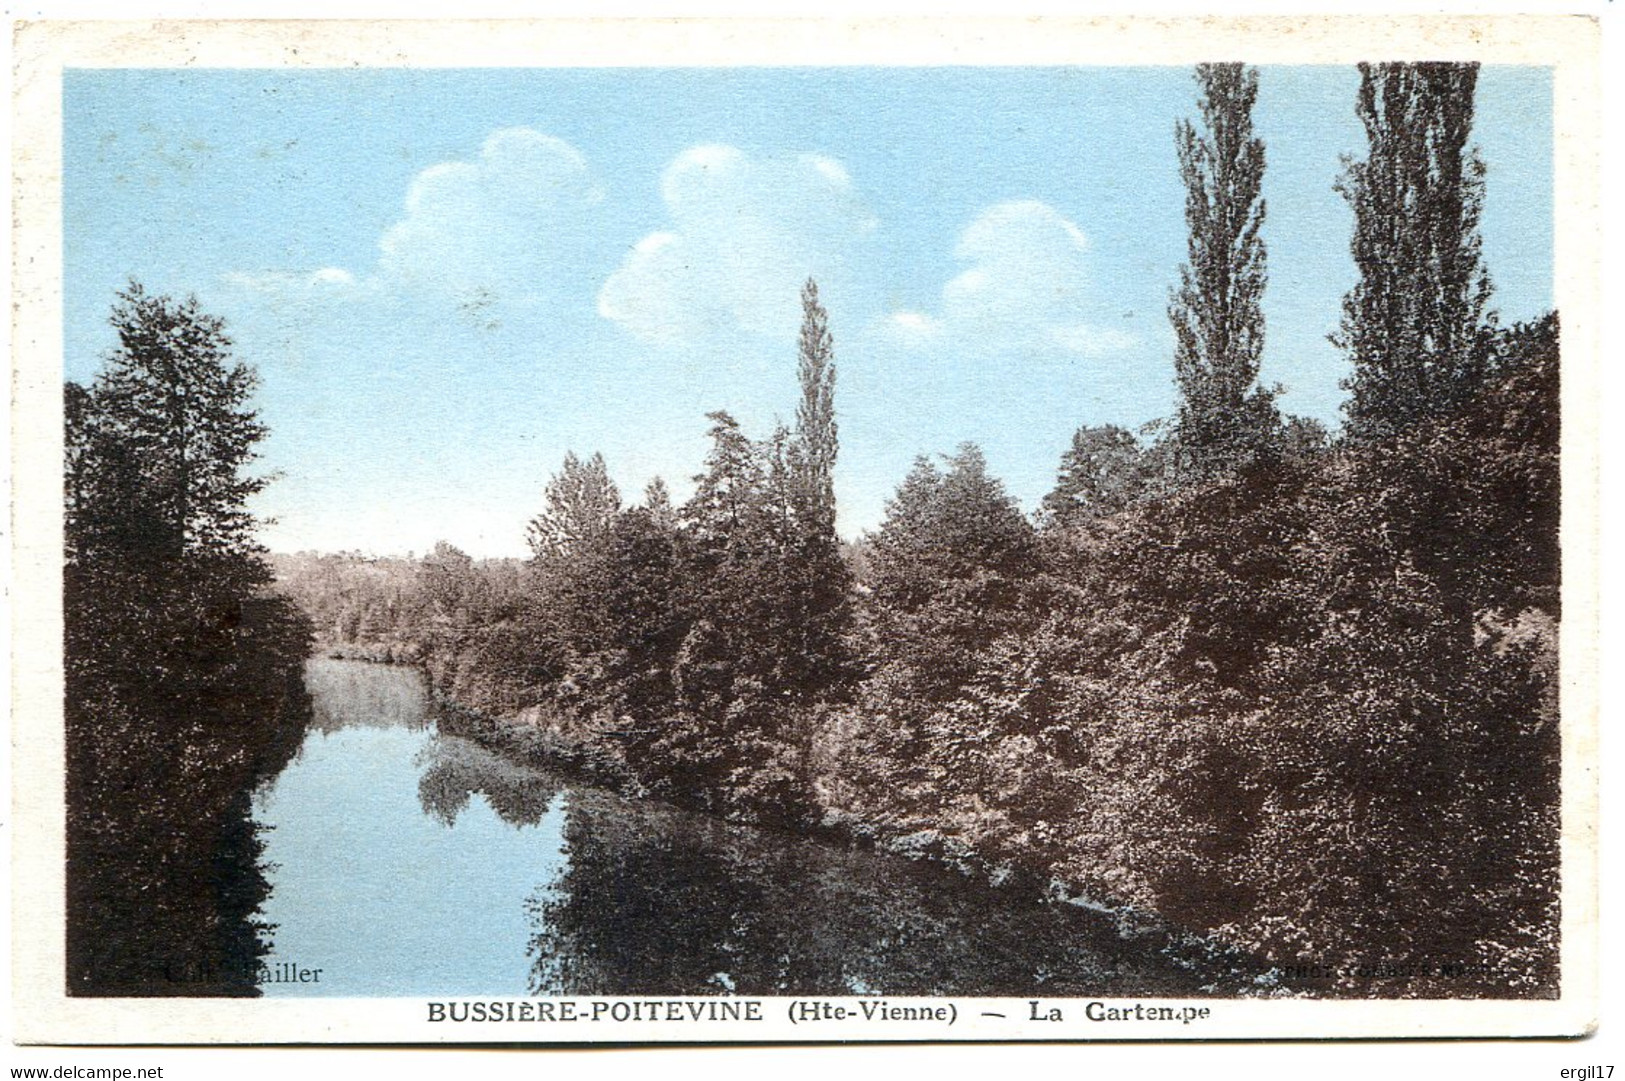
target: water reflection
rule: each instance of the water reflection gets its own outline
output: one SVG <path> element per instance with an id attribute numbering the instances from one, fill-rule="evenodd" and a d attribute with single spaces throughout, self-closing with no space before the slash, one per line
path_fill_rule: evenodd
<path id="1" fill-rule="evenodd" d="M 703 825 L 681 830 L 658 814 L 638 814 L 614 798 L 578 792 L 569 800 L 565 828 L 566 869 L 558 881 L 526 905 L 537 931 L 530 950 L 535 960 L 530 987 L 532 994 L 703 994 L 739 990 L 738 973 L 774 964 L 771 957 L 751 958 L 751 953 L 770 939 L 761 933 L 760 922 L 771 917 L 764 881 L 740 872 L 720 847 L 708 844 Z"/>
<path id="2" fill-rule="evenodd" d="M 811 994 L 1189 994 L 1198 981 L 1143 944 L 1132 946 L 1097 915 L 1066 907 L 1027 902 L 942 868 L 844 850 L 798 838 L 732 827 L 674 810 L 633 805 L 605 793 L 572 792 L 564 832 L 567 866 L 561 878 L 534 900 L 532 993 Z"/>
<path id="3" fill-rule="evenodd" d="M 1112 923 L 1091 912 L 1024 900 L 946 869 L 730 824 L 665 806 L 626 799 L 515 764 L 468 740 L 439 734 L 415 672 L 329 660 L 311 665 L 317 721 L 300 754 L 256 803 L 272 890 L 259 919 L 276 926 L 273 958 L 323 968 L 320 984 L 265 986 L 267 995 L 749 994 L 1192 994 L 1206 981 L 1170 961 L 1150 941 L 1121 939 Z"/>
<path id="4" fill-rule="evenodd" d="M 328 734 L 355 727 L 425 729 L 432 723 L 428 691 L 415 670 L 356 662 L 324 659 L 313 659 L 306 667 L 305 681 L 313 703 L 311 726 L 315 731 Z"/>
<path id="5" fill-rule="evenodd" d="M 257 970 L 268 951 L 271 931 L 259 914 L 272 889 L 264 856 L 266 830 L 252 815 L 252 789 L 287 768 L 305 732 L 311 705 L 299 684 L 255 683 L 250 668 L 232 694 L 189 693 L 163 705 L 71 701 L 68 715 L 76 737 L 70 749 L 66 883 L 66 988 L 71 995 L 115 996 L 248 997 L 257 994 Z"/>
<path id="6" fill-rule="evenodd" d="M 536 771 L 520 767 L 465 739 L 440 737 L 431 741 L 417 757 L 417 764 L 423 771 L 418 783 L 418 796 L 423 810 L 447 827 L 454 827 L 460 814 L 469 806 L 473 794 L 481 795 L 503 822 L 513 826 L 537 826 L 563 787 L 563 783 Z"/>

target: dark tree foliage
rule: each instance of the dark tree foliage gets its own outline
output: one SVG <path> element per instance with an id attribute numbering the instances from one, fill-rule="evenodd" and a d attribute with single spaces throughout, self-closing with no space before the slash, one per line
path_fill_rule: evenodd
<path id="1" fill-rule="evenodd" d="M 662 528 L 675 529 L 677 521 L 669 490 L 663 479 L 657 476 L 647 484 L 644 495 L 644 506 L 653 521 Z"/>
<path id="2" fill-rule="evenodd" d="M 132 283 L 112 311 L 119 342 L 91 387 L 66 386 L 65 626 L 68 859 L 68 991 L 74 994 L 179 995 L 255 993 L 255 966 L 268 945 L 252 916 L 265 887 L 255 862 L 261 848 L 247 817 L 250 788 L 286 762 L 302 734 L 308 702 L 300 679 L 311 628 L 291 604 L 264 591 L 272 576 L 255 541 L 247 500 L 266 480 L 243 473 L 265 431 L 247 402 L 255 381 L 252 370 L 232 360 L 221 321 L 201 312 L 195 302 L 153 296 Z"/>
<path id="3" fill-rule="evenodd" d="M 527 538 L 536 558 L 542 561 L 567 557 L 601 544 L 621 506 L 619 491 L 610 479 L 602 455 L 596 454 L 584 462 L 572 454 L 567 454 L 560 472 L 549 483 L 545 491 L 546 507 L 528 526 Z"/>
<path id="4" fill-rule="evenodd" d="M 529 537 L 534 554 L 531 582 L 535 588 L 537 630 L 562 649 L 567 666 L 571 659 L 596 655 L 609 645 L 612 614 L 606 607 L 603 585 L 611 537 L 622 512 L 619 493 L 600 454 L 584 461 L 567 453 L 561 471 L 547 484 L 547 508 L 530 524 Z"/>
<path id="5" fill-rule="evenodd" d="M 1290 461 L 1299 462 L 1324 453 L 1330 445 L 1331 439 L 1330 434 L 1324 424 L 1312 418 L 1292 416 L 1284 419 L 1281 443 L 1282 455 Z"/>
<path id="6" fill-rule="evenodd" d="M 1016 602 L 1011 588 L 1035 568 L 1034 531 L 999 481 L 988 473 L 984 455 L 976 445 L 967 443 L 944 461 L 944 470 L 922 455 L 887 505 L 887 514 L 870 547 L 872 580 L 877 597 L 895 609 L 914 610 L 931 603 L 944 584 L 976 582 L 992 591 L 986 599 L 993 608 L 1008 608 Z"/>
<path id="7" fill-rule="evenodd" d="M 185 556 L 229 557 L 259 554 L 246 501 L 266 486 L 267 479 L 245 473 L 266 430 L 248 404 L 258 380 L 250 368 L 231 359 L 222 321 L 200 311 L 194 297 L 181 302 L 149 294 L 136 282 L 119 295 L 111 320 L 120 341 L 90 393 L 76 387 L 68 395 L 68 426 L 76 444 L 68 503 L 69 533 L 77 547 L 69 555 L 91 554 L 104 545 L 137 558 L 171 560 Z"/>
<path id="8" fill-rule="evenodd" d="M 1260 232 L 1266 212 L 1261 188 L 1266 156 L 1262 142 L 1254 135 L 1251 114 L 1259 86 L 1256 70 L 1232 63 L 1198 65 L 1195 76 L 1201 89 L 1202 130 L 1183 120 L 1175 127 L 1181 176 L 1186 190 L 1185 218 L 1188 230 L 1188 261 L 1180 268 L 1180 284 L 1173 292 L 1168 312 L 1176 336 L 1175 371 L 1180 397 L 1175 436 L 1189 468 L 1200 478 L 1238 467 L 1268 452 L 1279 422 L 1271 393 L 1256 386 L 1264 341 L 1264 318 L 1261 303 L 1267 277 L 1265 247 Z"/>
<path id="9" fill-rule="evenodd" d="M 1498 559 L 1486 576 L 1488 587 L 1476 595 L 1479 605 L 1516 611 L 1534 605 L 1556 613 L 1559 605 L 1560 567 L 1559 531 L 1561 503 L 1560 326 L 1555 312 L 1529 324 L 1517 324 L 1499 334 L 1495 356 L 1495 373 L 1468 411 L 1470 431 L 1493 447 L 1478 496 L 1479 535 L 1484 538 L 1475 548 Z"/>
<path id="10" fill-rule="evenodd" d="M 1479 227 L 1484 195 L 1484 165 L 1468 144 L 1473 118 L 1477 65 L 1473 63 L 1361 63 L 1357 110 L 1369 141 L 1367 159 L 1348 163 L 1338 187 L 1355 213 L 1352 251 L 1360 279 L 1344 301 L 1341 329 L 1334 341 L 1347 351 L 1354 365 L 1346 408 L 1349 437 L 1364 440 L 1403 435 L 1423 421 L 1451 415 L 1475 396 L 1488 364 L 1490 282 L 1482 262 Z"/>
<path id="11" fill-rule="evenodd" d="M 1473 615 L 1495 610 L 1512 616 L 1532 605 L 1557 611 L 1559 492 L 1558 326 L 1555 315 L 1496 333 L 1490 341 L 1486 371 L 1473 394 L 1449 417 L 1429 420 L 1401 435 L 1370 447 L 1361 458 L 1366 482 L 1383 496 L 1377 510 L 1414 564 L 1440 580 L 1461 621 L 1463 635 L 1475 634 Z"/>
<path id="12" fill-rule="evenodd" d="M 680 521 L 699 558 L 706 559 L 719 557 L 735 534 L 747 532 L 759 524 L 754 520 L 760 510 L 756 496 L 764 484 L 762 465 L 750 440 L 744 435 L 735 419 L 725 411 L 715 411 L 706 416 L 713 424 L 710 430 L 711 446 L 704 464 L 704 472 L 696 478 L 696 492 L 680 511 Z"/>
<path id="13" fill-rule="evenodd" d="M 802 514 L 798 451 L 782 429 L 765 445 L 750 442 L 727 413 L 714 413 L 711 451 L 693 497 L 679 513 L 683 558 L 679 573 L 687 630 L 670 673 L 679 711 L 662 746 L 678 769 L 689 772 L 684 787 L 709 805 L 746 817 L 796 816 L 807 810 L 807 724 L 839 644 L 830 640 L 831 623 L 840 616 L 815 571 L 839 559 L 832 535 L 820 528 L 820 515 Z M 844 588 L 832 598 L 838 606 L 847 602 Z"/>
<path id="14" fill-rule="evenodd" d="M 1376 941 L 1394 957 L 1454 957 L 1472 973 L 1448 982 L 1341 988 L 1375 994 L 1514 995 L 1552 990 L 1557 751 L 1544 617 L 1478 634 L 1450 575 L 1430 570 L 1385 508 L 1407 488 L 1373 483 L 1389 467 L 1359 453 L 1205 489 L 1135 514 L 1093 538 L 1068 569 L 1076 590 L 1045 642 L 1071 660 L 1051 671 L 1078 673 L 1044 697 L 1043 715 L 1076 718 L 1090 756 L 1114 761 L 1121 794 L 1104 798 L 1129 827 L 1096 853 L 1128 874 L 1144 904 L 1193 928 L 1227 927 L 1232 938 L 1277 959 L 1330 958 L 1347 964 Z M 1489 449 L 1483 442 L 1461 440 L 1437 466 L 1454 472 Z M 1306 899 L 1284 910 L 1282 897 Z"/>
<path id="15" fill-rule="evenodd" d="M 1065 529 L 1126 510 L 1143 496 L 1151 485 L 1153 465 L 1145 449 L 1132 431 L 1115 425 L 1080 428 L 1074 433 L 1071 444 L 1063 455 L 1055 487 L 1044 497 L 1040 509 L 1043 525 Z"/>
<path id="16" fill-rule="evenodd" d="M 601 667 L 607 691 L 614 695 L 613 710 L 628 726 L 626 751 L 634 763 L 652 763 L 650 747 L 658 733 L 658 723 L 669 717 L 675 702 L 671 675 L 687 624 L 679 605 L 677 533 L 673 525 L 648 509 L 638 508 L 619 516 L 613 528 L 604 566 L 603 603 L 612 620 L 607 636 L 610 645 Z"/>
<path id="17" fill-rule="evenodd" d="M 966 443 L 940 467 L 926 457 L 919 458 L 887 506 L 886 519 L 868 543 L 869 581 L 872 591 L 868 614 L 870 675 L 855 703 L 856 744 L 846 765 L 859 789 L 889 789 L 888 801 L 903 807 L 920 799 L 932 801 L 953 791 L 967 762 L 965 754 L 983 735 L 954 714 L 953 704 L 980 668 L 984 656 L 1002 641 L 1032 630 L 1035 614 L 1028 591 L 1039 565 L 1035 531 L 997 479 L 989 475 L 981 449 Z"/>

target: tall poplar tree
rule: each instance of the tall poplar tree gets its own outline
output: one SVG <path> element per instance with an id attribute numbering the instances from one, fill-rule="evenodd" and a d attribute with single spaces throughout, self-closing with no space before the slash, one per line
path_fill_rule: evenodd
<path id="1" fill-rule="evenodd" d="M 1351 248 L 1360 279 L 1345 299 L 1340 333 L 1332 339 L 1348 352 L 1355 370 L 1343 386 L 1352 393 L 1345 405 L 1350 436 L 1361 440 L 1405 433 L 1418 422 L 1455 411 L 1468 400 L 1482 378 L 1491 337 L 1490 282 L 1482 264 L 1479 228 L 1484 192 L 1484 165 L 1469 143 L 1478 65 L 1471 63 L 1361 64 L 1356 109 L 1369 141 L 1367 159 L 1348 163 L 1337 187 L 1353 208 L 1355 225 Z"/>
<path id="2" fill-rule="evenodd" d="M 802 289 L 803 320 L 798 343 L 798 377 L 801 391 L 789 460 L 794 496 L 793 518 L 799 533 L 791 547 L 785 577 L 799 629 L 787 669 L 801 696 L 814 700 L 841 682 L 848 666 L 844 638 L 850 622 L 850 572 L 841 556 L 837 528 L 833 473 L 838 451 L 838 428 L 834 412 L 835 358 L 827 312 L 820 302 L 816 283 L 810 277 Z"/>
<path id="3" fill-rule="evenodd" d="M 1264 146 L 1254 133 L 1251 116 L 1258 89 L 1257 71 L 1236 63 L 1198 65 L 1195 75 L 1200 88 L 1201 129 L 1182 119 L 1175 128 L 1180 170 L 1185 189 L 1189 256 L 1170 301 L 1169 315 L 1176 337 L 1175 368 L 1180 397 L 1176 436 L 1191 469 L 1205 477 L 1258 455 L 1271 442 L 1278 420 L 1271 393 L 1256 386 L 1264 338 L 1264 319 L 1261 302 L 1267 276 L 1266 250 L 1260 233 L 1266 209 L 1261 190 L 1265 161 Z"/>
<path id="4" fill-rule="evenodd" d="M 832 336 L 829 330 L 827 313 L 820 303 L 816 283 L 810 278 L 802 289 L 803 321 L 799 338 L 798 371 L 801 395 L 797 410 L 796 449 L 800 510 L 810 533 L 833 540 L 835 516 L 833 473 L 838 443 L 838 429 L 832 406 L 836 374 Z"/>

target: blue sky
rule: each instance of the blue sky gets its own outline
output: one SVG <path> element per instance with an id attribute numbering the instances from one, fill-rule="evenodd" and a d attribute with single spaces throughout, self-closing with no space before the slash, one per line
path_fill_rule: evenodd
<path id="1" fill-rule="evenodd" d="M 133 276 L 155 291 L 198 295 L 263 377 L 258 403 L 271 430 L 260 465 L 280 477 L 259 502 L 271 548 L 420 552 L 444 538 L 477 555 L 523 554 L 523 530 L 565 453 L 601 451 L 629 500 L 657 473 L 682 498 L 705 453 L 706 412 L 726 407 L 756 436 L 794 417 L 797 283 L 818 278 L 837 344 L 840 527 L 848 536 L 875 525 L 913 457 L 973 440 L 1027 510 L 1047 491 L 1072 431 L 1082 424 L 1143 424 L 1172 410 L 1172 338 L 1164 309 L 1186 247 L 1172 126 L 1195 111 L 1195 84 L 1186 68 L 590 70 L 70 71 L 64 85 L 65 377 L 91 379 L 113 339 L 105 320 L 115 291 Z M 1269 270 L 1264 381 L 1284 386 L 1283 407 L 1337 425 L 1346 365 L 1327 339 L 1352 278 L 1348 209 L 1332 189 L 1342 154 L 1363 155 L 1352 67 L 1263 68 L 1255 124 L 1266 143 Z M 1503 321 L 1532 318 L 1551 306 L 1551 83 L 1548 69 L 1499 67 L 1481 72 L 1474 137 L 1489 168 L 1483 245 Z"/>

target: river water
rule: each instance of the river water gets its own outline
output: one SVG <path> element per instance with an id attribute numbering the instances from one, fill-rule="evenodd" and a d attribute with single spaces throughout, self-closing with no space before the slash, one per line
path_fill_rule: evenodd
<path id="1" fill-rule="evenodd" d="M 1112 919 L 1077 907 L 1022 899 L 946 868 L 737 825 L 612 793 L 513 763 L 464 738 L 440 733 L 420 675 L 409 669 L 319 658 L 306 669 L 315 717 L 298 756 L 254 798 L 270 892 L 260 911 L 273 946 L 260 981 L 265 996 L 507 996 L 549 994 L 776 994 L 1189 995 L 1204 991 L 1205 977 L 1168 957 L 1155 937 L 1122 937 Z"/>

